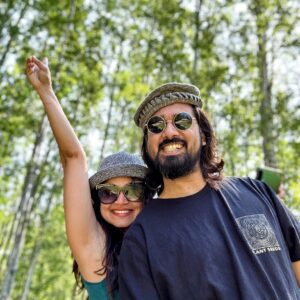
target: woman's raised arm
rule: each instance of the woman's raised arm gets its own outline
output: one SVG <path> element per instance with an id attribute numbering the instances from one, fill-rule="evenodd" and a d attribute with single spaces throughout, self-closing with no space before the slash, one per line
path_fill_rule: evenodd
<path id="1" fill-rule="evenodd" d="M 85 153 L 53 90 L 51 79 L 51 74 L 48 65 L 48 59 L 40 60 L 33 56 L 27 58 L 27 66 L 26 71 L 28 79 L 40 97 L 42 102 L 59 149 L 64 172 L 64 204 L 65 218 L 68 241 L 81 273 L 86 279 L 92 281 L 102 279 L 93 272 L 100 269 L 104 253 L 105 235 L 96 219 L 92 205 L 91 197 L 88 178 L 88 171 Z"/>

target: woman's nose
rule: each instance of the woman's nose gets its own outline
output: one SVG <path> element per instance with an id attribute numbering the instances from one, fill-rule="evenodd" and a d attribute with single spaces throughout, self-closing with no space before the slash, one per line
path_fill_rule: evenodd
<path id="1" fill-rule="evenodd" d="M 124 192 L 120 192 L 116 201 L 114 202 L 117 203 L 128 203 L 128 201 L 124 194 L 122 193 Z"/>

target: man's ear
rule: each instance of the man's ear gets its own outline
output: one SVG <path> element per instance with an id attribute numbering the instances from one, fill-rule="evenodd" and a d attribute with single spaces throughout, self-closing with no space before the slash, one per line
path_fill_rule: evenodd
<path id="1" fill-rule="evenodd" d="M 206 145 L 206 138 L 204 134 L 201 134 L 201 145 L 204 146 Z"/>

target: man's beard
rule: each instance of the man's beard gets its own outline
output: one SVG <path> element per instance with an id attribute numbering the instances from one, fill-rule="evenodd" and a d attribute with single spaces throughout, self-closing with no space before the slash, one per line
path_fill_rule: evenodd
<path id="1" fill-rule="evenodd" d="M 198 163 L 199 164 L 201 148 L 200 146 L 198 150 L 194 155 L 190 153 L 186 153 L 174 156 L 169 156 L 162 160 L 159 157 L 159 151 L 153 161 L 155 168 L 161 173 L 163 177 L 173 180 L 180 177 L 183 177 L 191 173 L 196 167 Z"/>

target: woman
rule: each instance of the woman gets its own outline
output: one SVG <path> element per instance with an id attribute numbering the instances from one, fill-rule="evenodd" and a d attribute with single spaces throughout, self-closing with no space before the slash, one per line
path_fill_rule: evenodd
<path id="1" fill-rule="evenodd" d="M 103 160 L 98 172 L 90 178 L 90 184 L 95 216 L 106 236 L 104 253 L 101 253 L 99 248 L 97 255 L 102 254 L 102 267 L 99 268 L 99 257 L 97 263 L 98 269 L 94 270 L 88 269 L 86 275 L 81 271 L 84 267 L 84 264 L 80 266 L 80 272 L 77 267 L 78 258 L 74 262 L 74 271 L 78 286 L 82 280 L 85 287 L 88 291 L 90 299 L 107 299 L 107 290 L 110 295 L 112 300 L 118 298 L 118 293 L 116 293 L 118 285 L 117 279 L 118 273 L 118 257 L 125 230 L 134 220 L 142 208 L 143 203 L 149 198 L 150 194 L 145 187 L 143 181 L 147 170 L 144 166 L 142 161 L 139 157 L 124 152 L 120 152 L 109 156 Z M 97 275 L 98 281 L 87 280 L 87 276 L 92 272 Z M 106 280 L 100 280 L 106 277 Z"/>
<path id="2" fill-rule="evenodd" d="M 117 280 L 118 256 L 123 237 L 124 230 L 131 224 L 142 208 L 143 204 L 151 195 L 150 191 L 143 184 L 146 172 L 146 168 L 139 157 L 122 152 L 109 156 L 104 160 L 96 174 L 89 179 L 85 153 L 73 129 L 63 111 L 52 88 L 51 77 L 47 58 L 42 61 L 33 56 L 28 58 L 26 72 L 30 82 L 40 97 L 47 115 L 55 138 L 58 145 L 64 172 L 64 210 L 68 242 L 75 260 L 74 271 L 78 283 L 81 278 L 88 291 L 90 299 L 113 299 L 118 298 L 117 291 Z"/>

